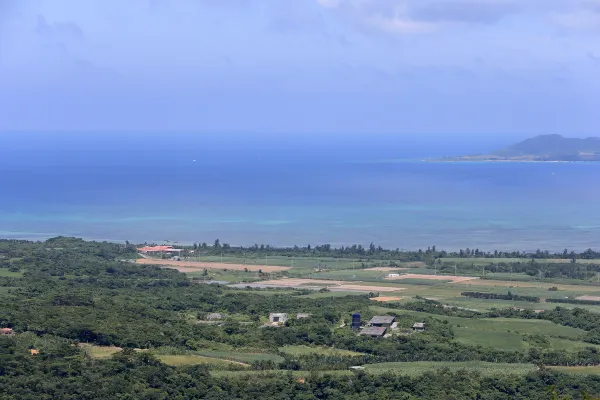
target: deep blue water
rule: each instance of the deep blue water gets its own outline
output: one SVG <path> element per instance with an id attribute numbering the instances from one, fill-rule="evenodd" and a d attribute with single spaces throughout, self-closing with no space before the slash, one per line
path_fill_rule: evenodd
<path id="1" fill-rule="evenodd" d="M 534 250 L 538 248 L 554 250 L 600 248 L 600 163 L 423 163 L 423 157 L 468 153 L 495 147 L 492 143 L 416 139 L 316 137 L 234 136 L 75 134 L 3 134 L 0 150 L 0 237 L 44 238 L 61 234 L 103 240 L 211 242 L 218 237 L 223 242 L 247 245 L 257 243 L 282 245 L 330 243 L 334 245 L 371 242 L 387 247 L 410 249 L 433 245 L 451 249 L 462 248 Z"/>

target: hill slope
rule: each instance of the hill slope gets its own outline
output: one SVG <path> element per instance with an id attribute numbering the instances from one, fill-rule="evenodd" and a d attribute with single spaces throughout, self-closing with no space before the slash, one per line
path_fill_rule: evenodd
<path id="1" fill-rule="evenodd" d="M 498 150 L 486 155 L 474 155 L 444 158 L 443 161 L 600 161 L 600 138 L 596 137 L 591 137 L 583 139 L 579 138 L 566 138 L 560 135 L 555 134 L 551 135 L 542 135 L 527 139 L 523 141 L 502 149 Z"/>

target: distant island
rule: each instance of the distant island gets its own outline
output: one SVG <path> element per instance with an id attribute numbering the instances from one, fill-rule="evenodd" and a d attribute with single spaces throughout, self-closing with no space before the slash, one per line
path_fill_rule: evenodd
<path id="1" fill-rule="evenodd" d="M 579 138 L 566 138 L 557 134 L 537 136 L 488 154 L 482 154 L 451 157 L 446 157 L 429 161 L 522 161 L 548 162 L 587 161 L 600 161 L 600 137 L 591 137 L 583 139 Z"/>

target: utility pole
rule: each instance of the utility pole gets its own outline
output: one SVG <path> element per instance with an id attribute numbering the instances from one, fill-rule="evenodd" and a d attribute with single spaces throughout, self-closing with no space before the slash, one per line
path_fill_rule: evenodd
<path id="1" fill-rule="evenodd" d="M 457 266 L 455 263 L 455 276 L 457 276 Z"/>

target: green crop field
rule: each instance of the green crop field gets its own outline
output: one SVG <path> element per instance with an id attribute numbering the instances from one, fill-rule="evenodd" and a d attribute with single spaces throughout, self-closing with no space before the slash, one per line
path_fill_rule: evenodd
<path id="1" fill-rule="evenodd" d="M 105 346 L 85 345 L 81 345 L 89 356 L 93 358 L 106 358 L 122 350 L 121 348 L 112 346 Z"/>
<path id="2" fill-rule="evenodd" d="M 484 376 L 497 377 L 515 375 L 524 375 L 535 371 L 536 367 L 531 364 L 514 364 L 479 362 L 389 362 L 391 363 L 368 364 L 364 366 L 366 374 L 379 374 L 390 373 L 398 375 L 418 376 L 429 371 L 445 368 L 455 371 L 471 371 L 479 373 Z M 290 371 L 273 370 L 275 371 L 213 371 L 211 374 L 222 377 L 243 376 L 260 376 L 276 374 L 286 374 Z M 349 376 L 355 373 L 351 370 L 335 370 L 333 371 L 292 371 L 293 375 L 297 377 L 307 378 L 314 374 L 320 376 L 324 375 Z"/>
<path id="3" fill-rule="evenodd" d="M 284 353 L 294 355 L 316 354 L 325 355 L 357 356 L 364 355 L 361 353 L 345 350 L 319 346 L 315 347 L 305 346 L 297 345 L 299 346 L 288 346 L 280 347 L 279 350 Z"/>
<path id="4" fill-rule="evenodd" d="M 13 272 L 8 269 L 4 268 L 0 268 L 0 277 L 11 277 L 18 278 L 23 276 L 23 271 Z"/>
<path id="5" fill-rule="evenodd" d="M 441 259 L 444 262 L 462 264 L 466 264 L 485 265 L 503 263 L 520 263 L 531 262 L 531 258 L 456 258 L 449 257 Z M 572 259 L 536 259 L 536 262 L 541 263 L 570 263 Z M 575 261 L 579 264 L 600 264 L 600 259 L 578 259 Z"/>
<path id="6" fill-rule="evenodd" d="M 365 365 L 365 370 L 372 373 L 382 373 L 389 372 L 407 375 L 419 375 L 423 373 L 434 369 L 445 368 L 455 371 L 463 370 L 468 371 L 475 371 L 485 376 L 493 376 L 520 375 L 535 371 L 536 367 L 531 364 L 511 364 L 501 363 L 479 362 L 395 362 Z"/>
<path id="7" fill-rule="evenodd" d="M 551 366 L 550 369 L 560 372 L 565 373 L 581 374 L 588 375 L 600 375 L 600 366 Z"/>
<path id="8" fill-rule="evenodd" d="M 184 365 L 205 364 L 221 366 L 234 365 L 247 365 L 239 362 L 232 361 L 209 357 L 194 355 L 157 355 L 157 358 L 167 365 L 176 366 Z"/>
<path id="9" fill-rule="evenodd" d="M 273 361 L 277 363 L 281 362 L 285 359 L 277 354 L 261 353 L 245 353 L 238 351 L 196 351 L 195 354 L 202 356 L 218 359 L 232 360 L 241 362 L 246 363 L 250 363 L 254 361 Z"/>

